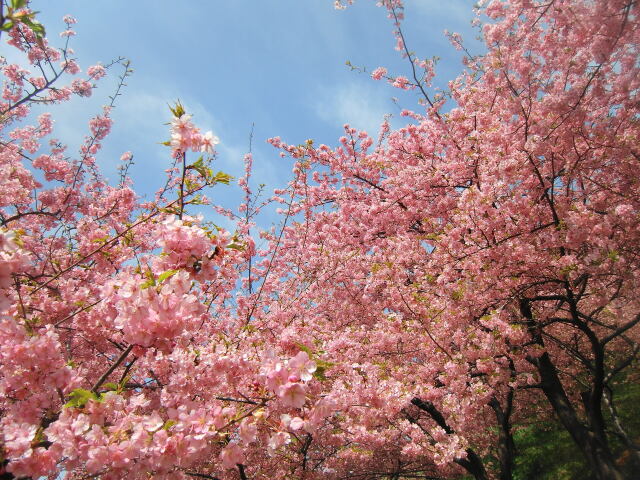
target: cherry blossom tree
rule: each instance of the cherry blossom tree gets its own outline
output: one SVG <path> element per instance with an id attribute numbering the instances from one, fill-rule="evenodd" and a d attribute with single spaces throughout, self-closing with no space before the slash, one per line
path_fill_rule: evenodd
<path id="1" fill-rule="evenodd" d="M 567 430 L 597 479 L 624 477 L 609 446 L 614 435 L 637 457 L 638 449 L 615 411 L 618 383 L 637 362 L 640 307 L 637 301 L 638 261 L 638 46 L 637 3 L 630 1 L 493 1 L 478 12 L 487 52 L 484 56 L 466 56 L 466 72 L 450 84 L 449 92 L 431 91 L 432 64 L 413 55 L 406 45 L 401 25 L 403 11 L 398 1 L 383 1 L 395 26 L 398 50 L 410 61 L 413 80 L 392 75 L 380 67 L 371 76 L 420 93 L 427 112 L 403 111 L 412 123 L 394 132 L 385 124 L 377 140 L 346 125 L 340 147 L 287 145 L 277 138 L 271 142 L 295 159 L 297 178 L 289 185 L 298 193 L 293 208 L 299 219 L 286 230 L 279 275 L 292 271 L 286 298 L 277 297 L 264 326 L 287 325 L 286 333 L 331 363 L 322 386 L 342 414 L 332 418 L 331 437 L 344 448 L 335 455 L 364 477 L 426 474 L 425 458 L 446 468 L 457 465 L 476 478 L 512 478 L 515 450 L 512 429 L 537 415 L 555 419 Z M 465 49 L 460 35 L 449 35 L 456 48 Z"/>
<path id="2" fill-rule="evenodd" d="M 127 478 L 177 478 L 246 475 L 243 464 L 254 448 L 265 457 L 255 464 L 265 471 L 279 472 L 276 454 L 292 442 L 288 429 L 300 425 L 299 411 L 303 408 L 319 422 L 333 411 L 322 399 L 306 396 L 316 365 L 303 350 L 288 356 L 273 340 L 253 331 L 246 318 L 246 308 L 257 308 L 244 297 L 242 282 L 260 281 L 262 266 L 249 263 L 256 249 L 248 233 L 257 206 L 247 183 L 252 158 L 247 157 L 247 175 L 239 180 L 248 196 L 235 232 L 229 232 L 191 212 L 208 204 L 208 188 L 230 182 L 230 176 L 212 169 L 217 141 L 212 132 L 201 132 L 179 102 L 171 109 L 167 179 L 152 201 L 140 201 L 126 175 L 133 155 L 124 152 L 121 183 L 110 186 L 100 173 L 95 160 L 111 128 L 111 112 L 131 71 L 126 59 L 89 67 L 83 73 L 69 46 L 75 18 L 64 17 L 63 48 L 52 47 L 25 0 L 1 1 L 2 34 L 23 63 L 2 62 L 3 90 L 0 105 L 0 365 L 0 454 L 2 478 L 74 477 Z M 34 117 L 34 106 L 53 106 L 74 96 L 90 97 L 97 82 L 107 74 L 117 77 L 116 89 L 103 111 L 89 122 L 87 135 L 76 156 L 55 138 L 51 114 Z"/>
<path id="3" fill-rule="evenodd" d="M 637 298 L 639 257 L 638 136 L 638 7 L 634 0 L 494 0 L 478 10 L 477 22 L 488 49 L 483 56 L 466 55 L 464 72 L 443 91 L 433 89 L 434 63 L 410 52 L 402 30 L 403 8 L 399 0 L 382 1 L 394 25 L 397 47 L 410 63 L 410 77 L 377 68 L 371 77 L 420 94 L 422 112 L 405 110 L 406 127 L 393 131 L 385 121 L 377 138 L 347 126 L 338 146 L 289 145 L 276 137 L 269 142 L 295 160 L 291 181 L 272 198 L 281 204 L 282 227 L 251 236 L 261 205 L 251 185 L 252 155 L 245 156 L 245 174 L 237 181 L 246 197 L 236 213 L 214 206 L 208 198 L 231 177 L 214 171 L 217 137 L 201 132 L 179 101 L 171 109 L 166 182 L 152 201 L 141 201 L 127 176 L 131 153 L 122 154 L 122 181 L 110 186 L 100 173 L 95 159 L 110 130 L 112 110 L 131 70 L 125 58 L 82 70 L 69 47 L 75 20 L 66 16 L 62 48 L 54 48 L 25 0 L 1 1 L 1 34 L 25 61 L 1 64 L 4 76 L 0 113 L 0 456 L 2 478 L 242 478 L 451 478 L 466 473 L 478 479 L 512 479 L 515 458 L 514 429 L 540 417 L 559 422 L 569 433 L 598 480 L 625 478 L 610 443 L 613 434 L 635 453 L 639 450 L 616 410 L 618 387 L 637 365 L 640 306 Z M 85 140 L 75 156 L 55 137 L 51 114 L 34 117 L 34 107 L 89 96 L 103 76 L 117 80 L 109 105 L 90 122 Z M 196 213 L 205 207 L 234 221 L 235 231 L 226 231 Z M 454 47 L 467 52 L 459 34 L 448 35 Z"/>

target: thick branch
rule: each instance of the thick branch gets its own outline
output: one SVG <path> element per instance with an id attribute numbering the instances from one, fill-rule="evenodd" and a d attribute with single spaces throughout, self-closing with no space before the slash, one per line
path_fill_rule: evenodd
<path id="1" fill-rule="evenodd" d="M 480 458 L 472 448 L 466 448 L 467 458 L 457 458 L 453 461 L 464 468 L 478 480 L 489 480 L 483 464 Z M 411 401 L 412 404 L 430 415 L 430 416 L 440 427 L 444 429 L 447 434 L 452 434 L 456 432 L 448 425 L 444 417 L 439 411 L 431 402 L 425 401 L 415 396 Z"/>
<path id="2" fill-rule="evenodd" d="M 514 391 L 511 389 L 508 394 L 505 408 L 503 409 L 499 402 L 494 396 L 488 404 L 494 410 L 499 426 L 499 442 L 500 472 L 500 480 L 512 480 L 513 476 L 513 465 L 515 457 L 515 445 L 511 430 L 510 416 L 512 411 Z"/>
<path id="3" fill-rule="evenodd" d="M 94 385 L 90 391 L 96 392 L 100 387 L 113 372 L 125 359 L 131 351 L 133 349 L 133 345 L 129 345 L 122 353 L 120 356 L 102 376 L 98 380 Z"/>

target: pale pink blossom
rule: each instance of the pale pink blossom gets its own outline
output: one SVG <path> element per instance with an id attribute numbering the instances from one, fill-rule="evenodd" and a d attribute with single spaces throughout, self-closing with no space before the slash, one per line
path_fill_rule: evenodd
<path id="1" fill-rule="evenodd" d="M 275 433 L 269 438 L 268 445 L 268 450 L 271 455 L 273 455 L 277 449 L 290 443 L 291 442 L 291 438 L 289 433 L 280 431 Z"/>
<path id="2" fill-rule="evenodd" d="M 317 368 L 316 362 L 310 359 L 308 354 L 301 350 L 296 356 L 289 360 L 288 365 L 291 373 L 303 381 L 307 381 L 311 380 L 313 374 Z"/>
<path id="3" fill-rule="evenodd" d="M 304 386 L 302 384 L 295 382 L 288 382 L 279 388 L 277 393 L 284 405 L 296 408 L 301 408 L 304 404 L 306 400 L 306 394 Z"/>
<path id="4" fill-rule="evenodd" d="M 383 67 L 378 67 L 372 72 L 371 77 L 375 80 L 379 80 L 384 77 L 387 73 L 387 69 Z"/>
<path id="5" fill-rule="evenodd" d="M 402 76 L 398 76 L 393 80 L 392 85 L 397 88 L 403 89 L 405 90 L 410 88 L 410 85 L 409 81 L 406 77 Z"/>
<path id="6" fill-rule="evenodd" d="M 223 467 L 227 469 L 236 468 L 236 465 L 244 462 L 244 453 L 241 447 L 236 443 L 231 443 L 222 450 L 220 457 Z"/>
<path id="7" fill-rule="evenodd" d="M 99 65 L 94 65 L 89 67 L 87 70 L 87 75 L 94 80 L 98 80 L 106 75 L 106 70 L 103 66 L 98 64 Z"/>
<path id="8" fill-rule="evenodd" d="M 219 140 L 217 136 L 213 135 L 212 131 L 208 131 L 202 136 L 201 141 L 201 145 L 200 150 L 209 154 L 213 154 L 215 149 L 215 145 L 219 144 Z"/>

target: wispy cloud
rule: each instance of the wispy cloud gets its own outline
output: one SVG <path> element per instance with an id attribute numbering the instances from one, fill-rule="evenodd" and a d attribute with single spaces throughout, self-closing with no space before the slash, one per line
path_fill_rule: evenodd
<path id="1" fill-rule="evenodd" d="M 374 86 L 369 79 L 362 81 L 355 81 L 331 87 L 320 87 L 317 95 L 313 104 L 313 110 L 317 116 L 333 127 L 339 127 L 347 123 L 360 130 L 364 130 L 373 135 L 377 133 L 386 113 L 390 113 L 394 108 L 390 98 Z"/>

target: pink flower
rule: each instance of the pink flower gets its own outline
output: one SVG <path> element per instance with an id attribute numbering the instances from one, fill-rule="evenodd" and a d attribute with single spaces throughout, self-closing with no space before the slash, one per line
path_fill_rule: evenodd
<path id="1" fill-rule="evenodd" d="M 297 430 L 301 429 L 305 425 L 305 421 L 299 417 L 292 417 L 288 414 L 284 414 L 280 416 L 282 427 L 286 429 Z"/>
<path id="2" fill-rule="evenodd" d="M 286 432 L 277 432 L 271 436 L 268 442 L 268 450 L 269 454 L 273 455 L 277 449 L 291 442 L 290 434 Z"/>
<path id="3" fill-rule="evenodd" d="M 284 405 L 289 406 L 296 408 L 301 408 L 304 404 L 306 400 L 305 389 L 303 385 L 299 383 L 288 382 L 279 389 L 278 395 L 282 400 Z"/>
<path id="4" fill-rule="evenodd" d="M 106 75 L 106 71 L 104 67 L 103 66 L 98 64 L 98 65 L 91 66 L 87 69 L 87 73 L 92 80 L 97 80 L 105 76 Z"/>
<path id="5" fill-rule="evenodd" d="M 387 69 L 383 67 L 378 67 L 372 72 L 371 77 L 375 80 L 379 80 L 387 74 Z"/>
<path id="6" fill-rule="evenodd" d="M 13 231 L 0 231 L 0 251 L 4 250 L 7 251 L 12 251 L 16 249 L 16 246 L 14 242 L 15 234 Z"/>
<path id="7" fill-rule="evenodd" d="M 288 381 L 288 372 L 281 363 L 277 363 L 273 369 L 268 372 L 266 381 L 267 387 L 275 392 L 283 385 Z"/>
<path id="8" fill-rule="evenodd" d="M 307 381 L 311 380 L 313 372 L 315 372 L 317 368 L 316 362 L 311 360 L 306 352 L 302 351 L 290 360 L 288 366 L 290 370 L 291 374 L 296 375 L 303 381 Z M 298 381 L 296 380 L 290 380 L 293 381 Z"/>
<path id="9" fill-rule="evenodd" d="M 212 133 L 211 131 L 207 131 L 201 138 L 201 144 L 200 148 L 201 152 L 205 152 L 209 154 L 213 154 L 215 145 L 219 144 L 219 138 Z"/>
<path id="10" fill-rule="evenodd" d="M 449 30 L 445 30 L 444 33 L 449 39 L 450 43 L 457 49 L 455 50 L 462 50 L 462 41 L 463 43 L 462 37 L 459 33 L 453 32 L 454 33 L 447 31 Z"/>
<path id="11" fill-rule="evenodd" d="M 618 205 L 615 209 L 615 211 L 616 215 L 620 216 L 624 216 L 631 215 L 634 213 L 634 207 L 628 204 L 624 204 L 622 205 Z"/>
<path id="12" fill-rule="evenodd" d="M 66 60 L 61 63 L 61 66 L 66 72 L 74 75 L 80 72 L 81 70 L 79 66 L 75 60 L 71 59 L 70 60 Z"/>
<path id="13" fill-rule="evenodd" d="M 297 430 L 301 429 L 304 425 L 304 420 L 299 417 L 295 417 L 291 419 L 289 427 L 293 430 Z"/>
<path id="14" fill-rule="evenodd" d="M 178 133 L 174 133 L 171 135 L 170 146 L 174 152 L 184 152 L 189 149 L 190 141 L 189 137 L 182 135 Z"/>
<path id="15" fill-rule="evenodd" d="M 393 87 L 400 88 L 405 90 L 409 89 L 409 81 L 406 77 L 402 76 L 398 76 L 392 83 Z"/>
<path id="16" fill-rule="evenodd" d="M 79 79 L 74 79 L 71 85 L 73 92 L 82 97 L 90 97 L 92 93 L 93 86 L 88 81 Z"/>
<path id="17" fill-rule="evenodd" d="M 235 468 L 237 464 L 243 463 L 244 459 L 244 453 L 241 447 L 236 443 L 230 443 L 223 449 L 220 455 L 223 467 L 228 469 Z"/>
<path id="18" fill-rule="evenodd" d="M 171 122 L 171 130 L 176 133 L 183 135 L 188 134 L 194 130 L 194 126 L 191 121 L 191 115 L 187 114 L 184 114 L 178 118 L 173 118 Z"/>
<path id="19" fill-rule="evenodd" d="M 257 434 L 257 425 L 253 419 L 247 418 L 241 423 L 239 431 L 240 438 L 246 443 L 250 443 L 256 440 Z"/>

